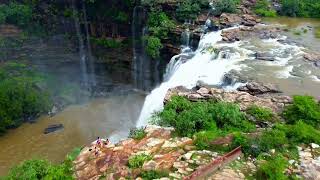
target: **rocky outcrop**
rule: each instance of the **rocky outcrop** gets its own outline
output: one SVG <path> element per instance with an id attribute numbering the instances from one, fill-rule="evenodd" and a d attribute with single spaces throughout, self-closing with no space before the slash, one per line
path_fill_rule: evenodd
<path id="1" fill-rule="evenodd" d="M 268 86 L 260 86 L 260 88 L 256 85 L 251 85 L 249 86 L 252 90 L 252 94 L 247 92 L 235 91 L 227 91 L 222 89 L 202 87 L 198 89 L 194 89 L 190 90 L 183 87 L 178 87 L 170 89 L 166 94 L 164 102 L 168 102 L 172 96 L 176 95 L 183 96 L 187 98 L 192 101 L 205 100 L 213 99 L 213 100 L 230 102 L 233 103 L 238 103 L 241 109 L 241 110 L 245 110 L 253 104 L 262 107 L 270 108 L 275 112 L 281 112 L 285 106 L 292 102 L 292 97 L 275 94 L 271 93 L 277 90 Z M 260 95 L 264 92 L 268 94 Z M 259 96 L 255 95 L 259 94 Z"/>
<path id="2" fill-rule="evenodd" d="M 305 147 L 298 147 L 300 165 L 297 164 L 296 165 L 294 160 L 291 160 L 292 164 L 296 166 L 296 171 L 300 172 L 302 174 L 303 178 L 307 180 L 311 180 L 320 179 L 320 155 L 319 157 L 320 150 L 320 146 L 316 144 L 313 143 L 309 145 L 311 146 Z"/>
<path id="3" fill-rule="evenodd" d="M 261 19 L 260 19 L 256 16 L 248 14 L 241 15 L 237 14 L 222 13 L 220 17 L 219 22 L 222 27 L 229 27 L 237 25 L 251 26 L 255 26 L 257 24 L 261 22 Z"/>
<path id="4" fill-rule="evenodd" d="M 260 25 L 256 25 L 258 26 L 250 27 L 246 26 L 232 29 L 226 30 L 222 32 L 223 41 L 232 42 L 233 42 L 245 39 L 249 39 L 253 37 L 257 37 L 261 39 L 265 39 L 276 38 L 278 37 L 281 30 L 279 28 L 275 27 Z"/>
<path id="5" fill-rule="evenodd" d="M 180 138 L 170 136 L 174 128 L 166 128 L 155 126 L 148 126 L 145 128 L 146 136 L 140 140 L 135 140 L 130 138 L 122 141 L 117 144 L 107 144 L 106 140 L 101 143 L 94 142 L 90 145 L 82 149 L 81 153 L 74 162 L 75 175 L 77 179 L 81 179 L 85 180 L 92 179 L 98 179 L 104 177 L 107 179 L 117 179 L 129 177 L 132 178 L 137 178 L 142 171 L 158 170 L 162 171 L 166 170 L 170 172 L 168 177 L 175 179 L 180 179 L 189 175 L 200 167 L 209 163 L 220 157 L 218 153 L 204 150 L 200 151 L 194 148 L 192 139 L 185 137 Z M 152 156 L 151 160 L 144 162 L 142 168 L 134 169 L 130 169 L 128 166 L 128 160 L 130 157 L 139 154 L 146 154 Z"/>
<path id="6" fill-rule="evenodd" d="M 313 53 L 308 53 L 304 54 L 304 56 L 305 60 L 313 62 L 316 67 L 320 67 L 320 54 L 318 53 L 311 52 Z"/>
<path id="7" fill-rule="evenodd" d="M 276 60 L 274 56 L 270 53 L 266 52 L 258 52 L 254 55 L 256 55 L 256 59 L 258 60 L 269 61 L 274 61 Z"/>
<path id="8" fill-rule="evenodd" d="M 238 88 L 237 89 L 238 91 L 247 92 L 252 95 L 257 95 L 271 93 L 282 93 L 275 85 L 271 84 L 266 84 L 254 82 L 250 82 L 245 85 Z"/>

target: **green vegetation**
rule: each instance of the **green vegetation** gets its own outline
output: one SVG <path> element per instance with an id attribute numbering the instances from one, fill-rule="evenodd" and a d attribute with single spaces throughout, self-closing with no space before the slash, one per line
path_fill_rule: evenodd
<path id="1" fill-rule="evenodd" d="M 176 135 L 193 137 L 195 146 L 199 149 L 211 149 L 224 152 L 229 151 L 241 145 L 242 151 L 247 158 L 249 156 L 258 158 L 258 170 L 255 175 L 257 179 L 287 179 L 284 171 L 287 167 L 287 163 L 288 159 L 298 159 L 298 152 L 296 147 L 302 144 L 306 144 L 315 143 L 320 144 L 320 131 L 316 128 L 319 128 L 320 112 L 319 103 L 317 103 L 313 97 L 307 96 L 294 96 L 292 104 L 286 107 L 282 115 L 285 121 L 280 124 L 277 120 L 278 115 L 273 113 L 270 109 L 262 108 L 255 105 L 250 106 L 245 113 L 240 111 L 238 105 L 224 102 L 208 101 L 202 101 L 192 102 L 184 97 L 177 96 L 173 96 L 169 102 L 165 105 L 163 111 L 157 113 L 154 122 L 162 126 L 171 126 L 175 128 Z M 256 128 L 246 118 L 246 116 L 251 116 L 255 118 L 257 123 L 266 121 L 276 123 L 270 128 L 253 132 Z M 226 140 L 231 139 L 231 145 L 221 145 L 213 142 L 219 138 Z M 294 179 L 294 173 L 290 176 Z"/>
<path id="2" fill-rule="evenodd" d="M 275 17 L 277 16 L 277 12 L 269 7 L 271 7 L 271 6 L 269 1 L 267 0 L 258 0 L 256 3 L 256 4 L 254 8 L 255 13 L 261 16 L 268 17 Z"/>
<path id="3" fill-rule="evenodd" d="M 177 134 L 181 136 L 187 136 L 191 137 L 195 133 L 200 131 L 207 130 L 215 129 L 217 127 L 225 131 L 234 131 L 239 130 L 247 132 L 253 130 L 254 126 L 247 121 L 244 114 L 237 105 L 229 103 L 221 102 L 196 102 L 192 103 L 184 97 L 176 96 L 172 97 L 171 101 L 167 103 L 162 112 L 158 113 L 158 118 L 155 123 L 164 126 L 170 126 L 175 127 Z"/>
<path id="4" fill-rule="evenodd" d="M 318 0 L 282 0 L 281 3 L 282 4 L 281 15 L 296 17 L 312 17 L 316 18 L 320 17 L 320 1 Z"/>
<path id="5" fill-rule="evenodd" d="M 119 48 L 123 46 L 121 42 L 116 40 L 117 39 L 107 38 L 97 38 L 91 37 L 91 39 L 90 39 L 92 43 L 106 48 Z"/>
<path id="6" fill-rule="evenodd" d="M 267 157 L 264 162 L 261 163 L 259 167 L 256 174 L 256 178 L 259 179 L 279 180 L 283 180 L 288 179 L 284 172 L 288 164 L 286 159 L 280 154 L 276 154 L 278 155 L 272 155 L 271 157 Z"/>
<path id="7" fill-rule="evenodd" d="M 237 11 L 237 5 L 241 2 L 237 0 L 217 0 L 214 6 L 215 8 L 214 12 L 212 13 L 215 15 L 219 15 L 223 13 L 236 13 Z"/>
<path id="8" fill-rule="evenodd" d="M 293 104 L 289 106 L 284 110 L 283 115 L 286 120 L 289 124 L 293 124 L 297 122 L 298 121 L 302 121 L 315 127 L 319 127 L 320 119 L 320 107 L 319 103 L 317 103 L 313 97 L 309 96 L 294 96 L 293 99 Z"/>
<path id="9" fill-rule="evenodd" d="M 128 163 L 128 167 L 135 169 L 137 168 L 141 168 L 143 166 L 144 162 L 151 160 L 153 158 L 149 155 L 145 154 L 138 154 L 140 155 L 136 155 L 129 157 Z"/>
<path id="10" fill-rule="evenodd" d="M 259 107 L 255 105 L 253 105 L 249 107 L 246 112 L 248 114 L 255 118 L 256 121 L 259 122 L 266 122 L 264 121 L 274 122 L 275 120 L 274 114 L 273 114 L 272 110 L 265 108 Z"/>
<path id="11" fill-rule="evenodd" d="M 148 25 L 149 35 L 143 37 L 143 41 L 145 41 L 146 47 L 145 46 L 146 52 L 147 54 L 154 59 L 159 57 L 160 55 L 160 51 L 163 47 L 161 40 L 166 39 L 168 38 L 168 34 L 170 30 L 174 27 L 174 25 L 173 21 L 169 19 L 169 17 L 163 12 L 157 11 L 153 11 L 151 12 L 150 12 L 147 24 Z"/>
<path id="12" fill-rule="evenodd" d="M 147 180 L 159 179 L 163 177 L 167 177 L 170 175 L 167 172 L 161 171 L 149 170 L 151 171 L 144 171 L 139 175 L 142 179 Z"/>
<path id="13" fill-rule="evenodd" d="M 148 26 L 149 33 L 153 36 L 154 36 L 160 39 L 164 39 L 168 38 L 168 34 L 173 27 L 174 29 L 174 23 L 164 12 L 156 11 L 151 11 L 149 15 L 147 24 Z"/>
<path id="14" fill-rule="evenodd" d="M 180 3 L 179 2 L 178 8 L 176 10 L 176 16 L 179 21 L 183 21 L 191 19 L 192 20 L 196 19 L 201 9 L 198 3 L 191 0 L 186 0 Z"/>
<path id="15" fill-rule="evenodd" d="M 7 5 L 5 4 L 1 4 L 0 7 L 0 24 L 4 23 L 15 24 L 19 26 L 23 27 L 29 24 L 32 18 L 32 7 L 25 4 L 20 4 L 16 2 L 11 2 Z"/>
<path id="16" fill-rule="evenodd" d="M 131 129 L 129 134 L 129 138 L 132 138 L 136 140 L 140 140 L 144 138 L 146 135 L 146 131 L 145 133 L 144 128 L 133 128 L 135 129 Z"/>
<path id="17" fill-rule="evenodd" d="M 5 132 L 7 129 L 16 127 L 26 120 L 34 118 L 38 116 L 42 113 L 46 113 L 51 107 L 51 103 L 48 92 L 38 87 L 44 82 L 44 78 L 40 75 L 36 73 L 30 68 L 24 64 L 12 63 L 6 63 L 0 67 L 0 134 Z"/>
<path id="18" fill-rule="evenodd" d="M 73 179 L 72 162 L 78 156 L 80 152 L 80 148 L 76 148 L 72 153 L 68 155 L 64 162 L 62 164 L 56 165 L 51 163 L 46 160 L 41 160 L 37 159 L 29 160 L 23 162 L 17 166 L 12 168 L 6 177 L 3 177 L 4 180 L 18 180 L 22 179 L 27 180 L 35 180 L 39 179 L 48 180 L 71 180 Z"/>
<path id="19" fill-rule="evenodd" d="M 158 37 L 152 36 L 146 36 L 144 37 L 143 38 L 143 39 L 146 43 L 146 52 L 150 57 L 154 58 L 154 59 L 159 57 L 160 55 L 160 51 L 163 47 L 162 43 L 161 45 L 161 41 Z"/>

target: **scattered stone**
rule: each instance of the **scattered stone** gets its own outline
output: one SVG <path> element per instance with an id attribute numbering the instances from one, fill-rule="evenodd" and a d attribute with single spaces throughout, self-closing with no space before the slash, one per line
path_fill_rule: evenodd
<path id="1" fill-rule="evenodd" d="M 320 148 L 320 146 L 318 144 L 312 143 L 311 144 L 312 149 L 315 149 Z"/>

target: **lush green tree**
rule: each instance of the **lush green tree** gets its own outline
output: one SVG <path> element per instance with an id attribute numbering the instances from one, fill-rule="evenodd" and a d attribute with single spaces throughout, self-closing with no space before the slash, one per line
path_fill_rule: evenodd
<path id="1" fill-rule="evenodd" d="M 1 66 L 0 69 L 0 133 L 4 133 L 5 129 L 12 128 L 19 126 L 22 122 L 31 118 L 35 118 L 41 114 L 46 112 L 51 108 L 51 103 L 48 92 L 42 89 L 39 89 L 39 84 L 44 83 L 43 77 L 27 67 L 27 66 L 23 64 L 13 63 L 8 63 Z"/>
<path id="2" fill-rule="evenodd" d="M 147 54 L 151 57 L 154 58 L 154 59 L 159 57 L 160 55 L 160 51 L 163 47 L 162 43 L 161 45 L 161 41 L 158 37 L 152 36 L 147 36 L 143 37 L 144 40 L 146 45 L 145 49 Z"/>
<path id="3" fill-rule="evenodd" d="M 187 0 L 180 2 L 177 9 L 176 10 L 176 14 L 177 18 L 179 21 L 192 20 L 196 19 L 201 9 L 199 4 L 198 3 L 191 0 Z"/>
<path id="4" fill-rule="evenodd" d="M 236 13 L 237 11 L 237 6 L 239 1 L 235 0 L 217 0 L 214 5 L 215 10 L 213 12 L 214 15 L 219 15 L 223 13 Z"/>
<path id="5" fill-rule="evenodd" d="M 276 11 L 270 8 L 270 2 L 267 0 L 258 0 L 256 3 L 256 4 L 254 8 L 255 13 L 261 16 L 270 17 L 276 17 L 277 15 Z"/>

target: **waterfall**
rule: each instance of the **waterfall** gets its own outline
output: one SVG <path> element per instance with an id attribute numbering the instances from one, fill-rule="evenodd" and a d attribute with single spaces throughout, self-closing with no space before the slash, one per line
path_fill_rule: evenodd
<path id="1" fill-rule="evenodd" d="M 86 37 L 87 53 L 87 61 L 86 65 L 88 66 L 89 70 L 87 73 L 89 73 L 89 78 L 90 82 L 88 82 L 89 84 L 94 86 L 96 85 L 96 81 L 94 75 L 95 75 L 94 68 L 92 50 L 91 48 L 90 37 L 88 25 L 87 15 L 85 3 L 85 0 L 82 0 L 82 9 L 84 21 Z"/>
<path id="2" fill-rule="evenodd" d="M 139 118 L 137 123 L 137 127 L 146 125 L 154 112 L 163 109 L 163 102 L 165 95 L 169 88 L 172 88 L 178 86 L 184 86 L 188 88 L 194 87 L 197 83 L 199 81 L 212 85 L 218 85 L 222 84 L 221 80 L 225 73 L 233 69 L 239 68 L 238 62 L 248 58 L 247 53 L 243 49 L 239 47 L 239 42 L 231 43 L 216 43 L 223 40 L 221 36 L 222 30 L 214 32 L 211 32 L 203 36 L 199 43 L 198 49 L 194 52 L 189 49 L 184 49 L 182 53 L 173 57 L 167 67 L 167 70 L 165 76 L 165 81 L 160 86 L 155 89 L 147 96 Z M 233 48 L 234 52 L 225 51 L 222 49 L 228 49 Z M 220 51 L 216 51 L 215 49 L 221 49 Z"/>
<path id="3" fill-rule="evenodd" d="M 158 69 L 160 63 L 158 62 L 155 63 L 154 60 L 149 57 L 148 56 L 145 51 L 145 41 L 142 40 L 144 36 L 148 35 L 148 30 L 146 26 L 146 19 L 147 14 L 145 9 L 141 6 L 135 6 L 133 13 L 132 29 L 133 43 L 133 52 L 132 75 L 133 83 L 136 88 L 143 90 L 151 90 L 160 80 L 160 73 Z"/>
<path id="4" fill-rule="evenodd" d="M 182 32 L 181 37 L 182 45 L 188 47 L 190 46 L 190 41 L 191 33 L 189 29 L 190 28 L 186 28 L 184 32 Z"/>
<path id="5" fill-rule="evenodd" d="M 80 21 L 79 18 L 79 13 L 78 13 L 76 5 L 75 0 L 72 0 L 73 17 L 74 19 L 76 34 L 78 39 L 79 47 L 80 65 L 81 72 L 83 84 L 87 85 L 89 81 L 87 71 L 87 67 L 86 62 L 87 56 L 85 51 L 84 40 L 81 33 Z"/>
<path id="6" fill-rule="evenodd" d="M 91 90 L 92 86 L 96 85 L 96 82 L 94 76 L 94 72 L 93 57 L 90 42 L 90 37 L 88 27 L 87 17 L 86 10 L 85 1 L 83 0 L 82 3 L 82 10 L 84 23 L 85 31 L 85 36 L 86 38 L 84 39 L 81 32 L 81 28 L 79 14 L 77 10 L 77 5 L 75 1 L 76 0 L 72 0 L 73 17 L 75 26 L 76 33 L 78 40 L 79 46 L 80 66 L 81 73 L 82 79 L 82 84 L 89 90 Z"/>

